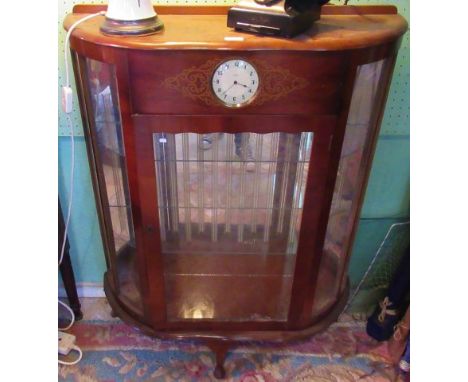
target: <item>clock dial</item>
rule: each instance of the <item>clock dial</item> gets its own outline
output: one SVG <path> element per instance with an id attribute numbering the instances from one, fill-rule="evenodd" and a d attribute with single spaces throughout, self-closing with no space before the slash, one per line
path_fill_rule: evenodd
<path id="1" fill-rule="evenodd" d="M 212 88 L 217 98 L 227 106 L 232 107 L 239 107 L 249 103 L 257 93 L 259 83 L 259 79 L 257 71 L 251 64 L 244 60 L 228 60 L 219 65 L 214 72 L 212 79 Z"/>

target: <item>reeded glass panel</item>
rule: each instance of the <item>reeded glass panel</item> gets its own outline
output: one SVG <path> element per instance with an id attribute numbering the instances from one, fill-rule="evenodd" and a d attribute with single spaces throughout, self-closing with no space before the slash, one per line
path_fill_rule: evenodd
<path id="1" fill-rule="evenodd" d="M 382 73 L 389 69 L 386 59 L 358 67 L 343 144 L 341 156 L 334 192 L 325 241 L 323 258 L 318 277 L 317 295 L 315 299 L 314 312 L 319 313 L 330 307 L 336 300 L 338 294 L 352 232 L 354 219 L 357 212 L 359 198 L 363 189 L 366 159 L 363 155 L 370 142 L 370 134 L 374 129 L 372 118 L 377 99 L 378 90 Z"/>
<path id="2" fill-rule="evenodd" d="M 122 137 L 120 114 L 115 91 L 116 87 L 113 66 L 86 58 L 88 83 L 93 108 L 94 126 L 97 150 L 97 164 L 99 168 L 101 187 L 105 187 L 108 207 L 105 212 L 111 224 L 112 230 L 112 239 L 116 257 L 118 285 L 120 296 L 124 301 L 138 312 L 142 311 L 141 298 L 139 291 L 135 260 L 135 243 L 127 178 L 125 167 L 125 156 Z"/>
<path id="3" fill-rule="evenodd" d="M 245 133 L 231 134 L 159 133 L 154 135 L 154 144 L 159 210 L 168 320 L 189 319 L 244 320 L 287 320 L 306 181 L 312 145 L 313 133 L 292 134 L 280 133 L 263 134 Z"/>

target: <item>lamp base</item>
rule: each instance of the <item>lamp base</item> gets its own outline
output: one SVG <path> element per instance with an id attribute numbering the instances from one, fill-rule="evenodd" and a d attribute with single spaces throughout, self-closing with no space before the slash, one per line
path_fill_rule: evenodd
<path id="1" fill-rule="evenodd" d="M 156 16 L 144 19 L 127 21 L 128 20 L 121 20 L 111 19 L 106 17 L 104 23 L 101 25 L 100 30 L 103 34 L 110 35 L 130 35 L 135 36 L 148 35 L 160 32 L 164 27 L 164 25 L 157 15 Z"/>

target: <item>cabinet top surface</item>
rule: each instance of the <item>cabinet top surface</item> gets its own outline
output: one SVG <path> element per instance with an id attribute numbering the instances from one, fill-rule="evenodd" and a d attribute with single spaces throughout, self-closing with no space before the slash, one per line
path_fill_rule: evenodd
<path id="1" fill-rule="evenodd" d="M 291 39 L 268 37 L 239 32 L 227 27 L 227 7 L 175 7 L 159 6 L 155 8 L 164 25 L 164 30 L 160 33 L 147 36 L 107 36 L 101 33 L 99 29 L 105 17 L 100 16 L 84 22 L 73 31 L 73 38 L 91 42 L 95 44 L 120 48 L 144 50 L 163 49 L 184 49 L 267 50 L 281 49 L 322 51 L 356 49 L 383 44 L 398 39 L 407 30 L 407 24 L 404 18 L 397 14 L 395 7 L 335 6 L 323 6 L 321 18 L 306 32 Z M 64 21 L 64 26 L 67 30 L 74 22 L 90 13 L 106 9 L 98 6 L 76 6 L 72 14 L 68 14 Z M 203 14 L 203 8 L 207 11 Z"/>

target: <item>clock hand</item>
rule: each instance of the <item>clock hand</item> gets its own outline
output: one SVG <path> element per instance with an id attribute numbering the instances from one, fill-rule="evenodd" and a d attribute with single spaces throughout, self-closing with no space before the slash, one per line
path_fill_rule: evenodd
<path id="1" fill-rule="evenodd" d="M 225 90 L 222 94 L 223 95 L 228 91 L 235 85 L 236 85 L 236 82 L 234 82 L 230 87 Z"/>
<path id="2" fill-rule="evenodd" d="M 246 88 L 248 88 L 248 86 L 244 84 L 242 84 L 238 82 L 236 82 L 236 84 L 242 86 Z"/>

